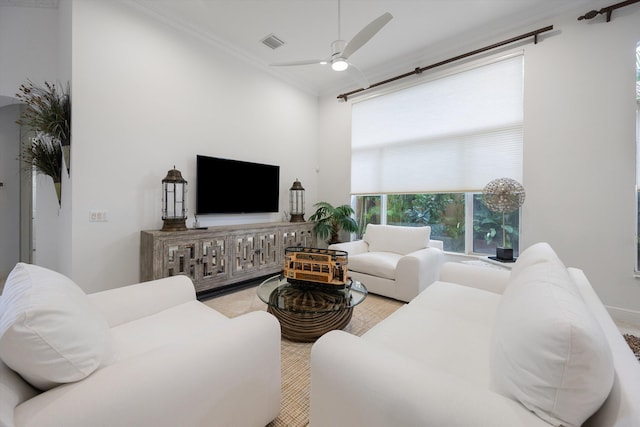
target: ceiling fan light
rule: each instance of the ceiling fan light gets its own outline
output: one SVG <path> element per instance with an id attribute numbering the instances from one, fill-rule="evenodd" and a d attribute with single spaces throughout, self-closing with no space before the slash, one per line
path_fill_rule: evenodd
<path id="1" fill-rule="evenodd" d="M 342 58 L 338 58 L 332 61 L 332 69 L 335 71 L 343 71 L 347 69 L 348 68 L 348 64 L 346 60 Z"/>

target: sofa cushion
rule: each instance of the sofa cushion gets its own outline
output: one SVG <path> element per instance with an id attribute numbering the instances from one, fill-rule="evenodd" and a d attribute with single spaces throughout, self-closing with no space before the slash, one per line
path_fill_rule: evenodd
<path id="1" fill-rule="evenodd" d="M 78 286 L 67 277 L 47 269 L 33 265 L 18 263 L 8 277 L 4 288 L 0 311 L 0 357 L 4 363 L 37 388 L 45 390 L 62 383 L 77 381 L 89 375 L 105 361 L 109 354 L 110 344 L 109 329 L 106 320 L 96 313 L 90 304 L 86 295 Z"/>
<path id="2" fill-rule="evenodd" d="M 497 294 L 453 283 L 436 282 L 428 287 L 409 303 L 405 305 L 362 335 L 365 340 L 385 347 L 425 365 L 448 373 L 471 383 L 487 388 L 489 384 L 489 361 L 491 337 L 494 316 L 501 297 Z"/>
<path id="3" fill-rule="evenodd" d="M 178 340 L 185 339 L 190 336 L 201 333 L 208 328 L 215 328 L 232 321 L 227 317 L 196 300 L 192 300 L 172 307 L 167 308 L 152 315 L 143 317 L 133 321 L 121 324 L 111 329 L 113 356 L 107 364 L 118 363 L 172 344 Z M 198 328 L 194 328 L 193 325 L 202 325 Z"/>
<path id="4" fill-rule="evenodd" d="M 403 255 L 425 248 L 429 247 L 430 233 L 431 229 L 429 226 L 419 227 L 394 226 L 374 224 L 368 224 L 364 235 L 363 240 L 369 244 L 369 251 L 374 252 L 391 252 Z"/>
<path id="5" fill-rule="evenodd" d="M 491 382 L 494 390 L 521 403 L 544 420 L 554 425 L 579 426 L 602 405 L 611 390 L 614 374 L 612 356 L 605 336 L 597 322 L 580 297 L 571 292 L 575 287 L 567 273 L 565 268 L 550 258 L 539 262 L 533 262 L 516 271 L 515 277 L 508 285 L 497 310 L 491 345 Z M 541 252 L 550 255 L 546 249 Z"/>
<path id="6" fill-rule="evenodd" d="M 501 295 L 496 293 L 481 289 L 453 283 L 441 281 L 436 281 L 410 301 L 408 305 L 417 306 L 424 310 L 433 310 L 445 312 L 451 316 L 470 323 L 479 324 L 486 328 L 492 329 L 494 325 L 496 311 L 501 299 Z"/>
<path id="7" fill-rule="evenodd" d="M 368 253 L 352 255 L 348 259 L 348 268 L 350 271 L 354 271 L 388 279 L 395 280 L 395 273 L 396 267 L 402 255 L 390 252 L 368 252 Z"/>

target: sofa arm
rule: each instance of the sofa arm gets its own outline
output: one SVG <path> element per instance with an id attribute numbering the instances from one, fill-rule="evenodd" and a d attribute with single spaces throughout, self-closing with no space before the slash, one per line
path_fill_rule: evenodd
<path id="1" fill-rule="evenodd" d="M 398 354 L 343 331 L 332 331 L 320 338 L 312 347 L 311 368 L 310 427 L 364 426 L 373 427 L 402 426 L 407 427 L 439 426 L 458 427 L 478 426 L 509 427 L 545 424 L 516 402 L 447 373 Z"/>
<path id="2" fill-rule="evenodd" d="M 395 298 L 407 302 L 414 298 L 427 287 L 438 279 L 440 274 L 440 270 L 444 259 L 444 254 L 440 249 L 428 247 L 408 254 L 400 258 L 396 267 L 396 293 Z"/>
<path id="3" fill-rule="evenodd" d="M 18 407 L 15 414 L 16 425 L 25 426 L 77 427 L 96 426 L 233 426 L 263 426 L 279 415 L 281 399 L 280 330 L 277 320 L 267 312 L 257 311 L 210 326 L 202 325 L 198 332 L 182 340 L 122 362 L 104 367 L 81 381 L 60 386 L 36 396 Z"/>
<path id="4" fill-rule="evenodd" d="M 109 325 L 111 327 L 153 314 L 169 308 L 195 299 L 195 289 L 191 280 L 185 275 L 174 276 L 94 293 L 88 295 L 90 301 L 102 315 L 106 318 Z"/>
<path id="5" fill-rule="evenodd" d="M 363 240 L 358 240 L 354 241 L 329 245 L 327 249 L 334 250 L 339 250 L 347 252 L 350 255 L 354 255 L 362 253 L 365 253 L 369 251 L 369 245 Z"/>
<path id="6" fill-rule="evenodd" d="M 456 262 L 447 262 L 442 267 L 440 277 L 441 281 L 454 283 L 485 290 L 500 294 L 504 292 L 510 276 L 510 271 L 493 268 L 480 267 Z"/>

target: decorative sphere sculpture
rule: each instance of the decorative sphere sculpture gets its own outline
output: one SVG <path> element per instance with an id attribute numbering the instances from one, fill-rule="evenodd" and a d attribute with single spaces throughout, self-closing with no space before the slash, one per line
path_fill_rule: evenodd
<path id="1" fill-rule="evenodd" d="M 489 210 L 496 213 L 506 213 L 514 211 L 520 208 L 524 202 L 525 198 L 525 191 L 522 185 L 516 180 L 509 178 L 500 178 L 490 181 L 485 187 L 482 196 L 482 200 Z"/>

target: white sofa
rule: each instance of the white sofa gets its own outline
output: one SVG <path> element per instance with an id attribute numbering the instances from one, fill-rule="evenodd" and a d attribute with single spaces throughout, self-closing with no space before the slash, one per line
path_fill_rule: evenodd
<path id="1" fill-rule="evenodd" d="M 569 426 L 629 427 L 640 426 L 640 365 L 581 270 L 564 267 L 548 244 L 539 243 L 522 252 L 511 272 L 460 263 L 445 263 L 439 280 L 361 337 L 335 330 L 320 338 L 312 347 L 310 427 L 375 426 L 482 426 L 499 427 L 564 425 Z"/>
<path id="2" fill-rule="evenodd" d="M 98 426 L 120 427 L 197 426 L 264 426 L 279 415 L 281 401 L 280 332 L 278 321 L 266 312 L 256 312 L 230 319 L 196 300 L 193 284 L 183 275 L 86 295 L 69 278 L 40 267 L 19 263 L 8 277 L 0 302 L 0 394 L 0 427 L 44 426 L 77 427 Z"/>
<path id="3" fill-rule="evenodd" d="M 348 255 L 348 268 L 350 277 L 363 283 L 370 292 L 406 302 L 410 301 L 429 285 L 438 279 L 440 269 L 444 259 L 443 246 L 443 241 L 430 239 L 430 226 L 412 227 L 368 224 L 362 240 L 329 245 L 329 249 L 346 251 Z"/>

